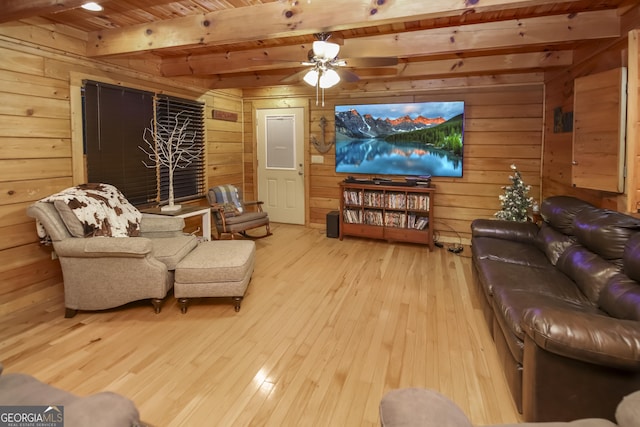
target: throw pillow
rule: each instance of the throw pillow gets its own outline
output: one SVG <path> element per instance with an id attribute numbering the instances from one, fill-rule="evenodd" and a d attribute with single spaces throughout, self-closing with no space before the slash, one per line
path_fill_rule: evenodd
<path id="1" fill-rule="evenodd" d="M 238 189 L 232 185 L 223 185 L 212 188 L 217 203 L 228 204 L 233 204 L 236 208 L 239 213 L 243 213 L 243 209 Z"/>
<path id="2" fill-rule="evenodd" d="M 76 215 L 68 205 L 67 202 L 60 200 L 55 200 L 53 204 L 69 232 L 73 237 L 85 237 L 86 235 L 84 228 L 81 222 Z"/>
<path id="3" fill-rule="evenodd" d="M 617 422 L 620 427 L 640 427 L 640 391 L 635 392 L 623 398 L 622 402 L 619 403 L 615 415 Z"/>
<path id="4" fill-rule="evenodd" d="M 229 203 L 225 203 L 223 206 L 223 212 L 225 217 L 232 217 L 238 214 L 240 214 L 240 212 L 237 207 L 233 204 Z"/>

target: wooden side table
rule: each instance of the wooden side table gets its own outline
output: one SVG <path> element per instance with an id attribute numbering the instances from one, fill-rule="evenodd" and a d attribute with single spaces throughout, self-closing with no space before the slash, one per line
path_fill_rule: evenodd
<path id="1" fill-rule="evenodd" d="M 201 226 L 202 236 L 205 241 L 211 241 L 211 211 L 209 207 L 197 206 L 183 206 L 180 210 L 172 211 L 161 211 L 160 207 L 142 209 L 141 212 L 154 215 L 171 216 L 176 217 L 187 218 L 195 216 L 201 216 L 202 228 Z"/>

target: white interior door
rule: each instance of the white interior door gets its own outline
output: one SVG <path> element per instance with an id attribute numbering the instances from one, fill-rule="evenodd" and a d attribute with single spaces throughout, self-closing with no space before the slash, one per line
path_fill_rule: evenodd
<path id="1" fill-rule="evenodd" d="M 285 109 L 257 109 L 257 122 L 258 180 L 258 199 L 262 201 L 271 221 L 294 224 L 304 224 L 305 220 L 304 191 L 304 108 L 289 108 Z"/>

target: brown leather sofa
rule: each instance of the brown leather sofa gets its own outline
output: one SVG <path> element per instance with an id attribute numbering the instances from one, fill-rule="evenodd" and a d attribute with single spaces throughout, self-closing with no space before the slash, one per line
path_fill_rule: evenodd
<path id="1" fill-rule="evenodd" d="M 617 212 L 597 208 L 581 200 L 566 195 L 547 198 L 541 205 L 541 224 L 479 219 L 472 221 L 472 253 L 474 276 L 483 306 L 484 315 L 494 340 L 514 400 L 525 421 L 567 421 L 582 418 L 605 418 L 613 421 L 616 407 L 623 396 L 640 389 L 640 220 Z"/>

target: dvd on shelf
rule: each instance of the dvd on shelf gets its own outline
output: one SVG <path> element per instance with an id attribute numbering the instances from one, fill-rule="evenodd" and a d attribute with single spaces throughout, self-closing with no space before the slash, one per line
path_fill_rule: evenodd
<path id="1" fill-rule="evenodd" d="M 420 194 L 407 194 L 407 209 L 413 209 L 427 211 L 429 210 L 429 196 Z"/>
<path id="2" fill-rule="evenodd" d="M 402 228 L 406 228 L 407 219 L 407 215 L 403 213 L 395 212 L 385 212 L 385 226 L 391 227 Z"/>
<path id="3" fill-rule="evenodd" d="M 378 210 L 365 210 L 364 215 L 364 223 L 368 225 L 372 225 L 381 226 L 383 225 L 383 220 L 382 211 Z"/>
<path id="4" fill-rule="evenodd" d="M 344 222 L 349 223 L 357 224 L 362 223 L 362 211 L 353 209 L 345 209 L 344 212 Z"/>
<path id="5" fill-rule="evenodd" d="M 409 214 L 407 227 L 413 229 L 422 230 L 426 228 L 429 220 L 428 217 L 420 216 L 413 214 Z"/>
<path id="6" fill-rule="evenodd" d="M 380 191 L 364 191 L 364 206 L 371 207 L 383 207 L 383 199 L 384 193 Z"/>
<path id="7" fill-rule="evenodd" d="M 362 203 L 362 191 L 346 190 L 343 193 L 345 204 L 350 205 L 361 205 Z"/>
<path id="8" fill-rule="evenodd" d="M 421 188 L 417 186 L 407 186 L 403 188 L 389 184 L 349 182 L 342 182 L 341 186 L 342 191 L 341 206 L 342 213 L 341 217 L 340 238 L 344 235 L 386 239 L 390 241 L 396 241 L 416 243 L 429 245 L 429 250 L 434 250 L 432 222 L 433 215 L 432 207 L 434 188 Z"/>
<path id="9" fill-rule="evenodd" d="M 400 193 L 392 192 L 387 194 L 387 198 L 386 205 L 387 208 L 396 209 L 404 209 L 406 206 L 406 197 L 405 193 Z"/>

